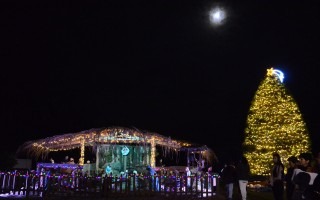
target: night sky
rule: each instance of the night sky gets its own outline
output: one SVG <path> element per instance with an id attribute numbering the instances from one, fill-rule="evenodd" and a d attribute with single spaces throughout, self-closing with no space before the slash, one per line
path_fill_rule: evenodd
<path id="1" fill-rule="evenodd" d="M 0 7 L 1 43 L 0 48 L 1 80 L 1 137 L 1 147 L 13 151 L 26 141 L 95 128 L 121 126 L 154 132 L 176 139 L 183 139 L 193 142 L 207 145 L 215 151 L 218 157 L 227 157 L 231 155 L 240 155 L 247 114 L 254 95 L 268 68 L 272 67 L 282 70 L 285 75 L 284 84 L 297 103 L 302 113 L 311 136 L 313 153 L 320 151 L 319 133 L 320 129 L 320 79 L 318 75 L 320 64 L 319 50 L 320 46 L 320 5 L 315 1 L 238 1 L 174 0 L 118 1 L 114 0 L 98 1 L 22 1 L 2 0 Z M 221 25 L 213 25 L 209 19 L 209 11 L 218 6 L 226 12 L 226 18 Z"/>

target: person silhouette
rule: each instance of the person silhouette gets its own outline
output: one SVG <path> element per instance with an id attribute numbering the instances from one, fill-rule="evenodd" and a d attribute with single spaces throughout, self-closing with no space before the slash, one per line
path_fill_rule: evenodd
<path id="1" fill-rule="evenodd" d="M 237 164 L 236 169 L 238 181 L 240 191 L 242 199 L 242 200 L 246 200 L 247 198 L 247 186 L 249 178 L 250 172 L 250 168 L 247 160 L 243 155 L 242 157 Z"/>
<path id="2" fill-rule="evenodd" d="M 273 158 L 273 162 L 274 164 L 271 171 L 270 182 L 271 188 L 272 186 L 273 195 L 275 200 L 283 200 L 284 192 L 284 165 L 282 164 L 280 155 L 278 153 L 274 153 L 272 154 Z"/>
<path id="3" fill-rule="evenodd" d="M 294 173 L 294 169 L 298 168 L 297 167 L 298 160 L 297 157 L 293 156 L 291 156 L 287 159 L 288 163 L 287 172 L 285 175 L 286 187 L 286 194 L 287 200 L 292 200 L 293 193 L 295 188 L 295 185 L 292 179 Z"/>

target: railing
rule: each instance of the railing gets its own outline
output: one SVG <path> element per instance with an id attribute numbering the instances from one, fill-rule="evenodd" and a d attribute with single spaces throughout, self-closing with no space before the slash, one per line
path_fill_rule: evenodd
<path id="1" fill-rule="evenodd" d="M 217 175 L 207 175 L 199 176 L 195 175 L 189 176 L 177 176 L 173 175 L 165 176 L 155 176 L 127 175 L 116 177 L 109 176 L 105 177 L 98 176 L 94 177 L 88 177 L 80 175 L 60 175 L 58 176 L 52 175 L 21 174 L 13 172 L 0 173 L 0 194 L 6 194 L 10 196 L 15 195 L 30 197 L 61 196 L 70 196 L 79 197 L 83 196 L 102 197 L 123 197 L 135 195 L 136 196 L 161 195 L 166 196 L 190 196 L 200 198 L 214 197 L 218 191 L 219 179 Z"/>

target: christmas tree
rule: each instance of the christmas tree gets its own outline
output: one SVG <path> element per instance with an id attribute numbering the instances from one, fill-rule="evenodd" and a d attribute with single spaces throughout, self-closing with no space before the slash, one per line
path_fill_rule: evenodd
<path id="1" fill-rule="evenodd" d="M 245 139 L 243 145 L 245 157 L 248 159 L 252 174 L 257 175 L 269 175 L 272 164 L 272 153 L 276 152 L 280 154 L 283 163 L 287 163 L 287 158 L 291 156 L 297 156 L 303 152 L 309 152 L 311 145 L 307 128 L 297 104 L 282 83 L 284 77 L 282 72 L 271 67 L 267 72 L 265 79 L 260 84 L 256 92 L 250 107 L 247 119 L 247 126 L 245 130 Z"/>

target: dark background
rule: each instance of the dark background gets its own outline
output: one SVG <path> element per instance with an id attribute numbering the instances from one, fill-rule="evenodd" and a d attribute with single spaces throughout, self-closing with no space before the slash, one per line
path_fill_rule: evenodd
<path id="1" fill-rule="evenodd" d="M 71 133 L 94 128 L 117 126 L 134 127 L 172 137 L 206 145 L 213 149 L 219 158 L 235 157 L 240 156 L 247 114 L 253 97 L 268 68 L 272 67 L 282 70 L 285 75 L 284 84 L 296 101 L 306 122 L 313 144 L 313 153 L 319 152 L 320 111 L 319 46 L 319 13 L 320 7 L 317 1 L 218 1 L 199 0 L 95 1 L 11 1 L 1 1 L 0 11 L 1 33 L 0 59 L 1 69 L 1 148 L 15 152 L 18 146 L 29 140 L 40 139 L 58 134 Z M 223 25 L 216 26 L 209 22 L 209 11 L 218 5 L 228 13 Z"/>

